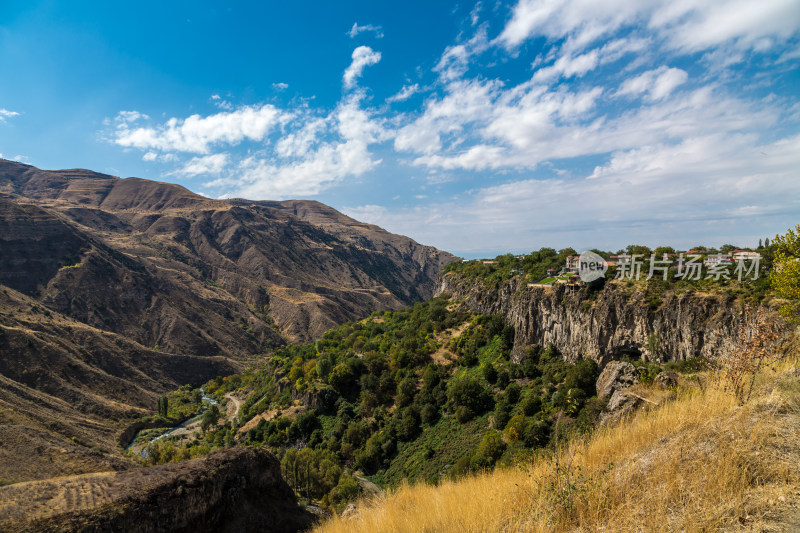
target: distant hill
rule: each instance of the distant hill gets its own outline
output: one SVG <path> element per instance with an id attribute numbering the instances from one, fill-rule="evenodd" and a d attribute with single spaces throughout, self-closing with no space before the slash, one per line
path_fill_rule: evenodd
<path id="1" fill-rule="evenodd" d="M 287 339 L 305 341 L 317 338 L 330 327 L 380 309 L 396 309 L 431 297 L 439 270 L 456 257 L 372 225 L 361 223 L 315 201 L 260 202 L 244 200 L 210 200 L 177 185 L 132 178 L 122 179 L 85 170 L 44 171 L 28 165 L 0 160 L 0 283 L 23 292 L 51 308 L 93 326 L 123 334 L 148 346 L 158 345 L 161 350 L 206 355 L 246 356 Z"/>

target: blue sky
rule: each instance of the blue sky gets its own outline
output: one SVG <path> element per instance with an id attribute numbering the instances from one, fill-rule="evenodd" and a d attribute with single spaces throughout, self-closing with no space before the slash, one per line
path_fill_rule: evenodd
<path id="1" fill-rule="evenodd" d="M 82 167 L 126 177 L 135 176 L 178 183 L 207 196 L 264 199 L 310 198 L 322 201 L 350 215 L 466 257 L 522 252 L 543 246 L 616 249 L 630 243 L 684 247 L 730 243 L 748 246 L 800 222 L 800 8 L 798 0 L 604 0 L 529 0 L 467 3 L 421 2 L 45 2 L 4 0 L 0 5 L 0 155 L 49 169 Z"/>

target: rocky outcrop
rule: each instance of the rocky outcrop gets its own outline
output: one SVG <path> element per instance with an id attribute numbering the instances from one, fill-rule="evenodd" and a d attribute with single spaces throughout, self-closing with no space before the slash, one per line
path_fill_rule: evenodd
<path id="1" fill-rule="evenodd" d="M 639 408 L 643 404 L 643 400 L 639 397 L 628 393 L 624 390 L 616 390 L 613 394 L 610 399 L 606 409 L 600 416 L 599 422 L 603 425 L 613 425 L 618 423 L 625 417 L 631 414 Z"/>
<path id="2" fill-rule="evenodd" d="M 679 378 L 677 373 L 670 371 L 663 371 L 658 374 L 654 380 L 655 385 L 664 389 L 669 389 L 677 386 L 679 382 Z"/>
<path id="3" fill-rule="evenodd" d="M 515 349 L 513 355 L 517 360 L 525 355 L 527 346 L 546 346 L 551 342 L 570 362 L 585 357 L 594 358 L 601 366 L 624 355 L 659 362 L 684 360 L 696 356 L 710 356 L 731 345 L 736 327 L 741 320 L 748 320 L 742 306 L 725 294 L 706 294 L 692 291 L 668 292 L 655 296 L 645 294 L 640 288 L 613 281 L 594 291 L 585 285 L 577 290 L 560 284 L 553 287 L 531 287 L 516 278 L 488 288 L 481 280 L 467 280 L 451 272 L 441 277 L 437 285 L 436 295 L 450 294 L 473 312 L 503 315 L 507 322 L 515 328 Z"/>
<path id="4" fill-rule="evenodd" d="M 119 472 L 43 481 L 0 488 L 0 501 L 15 502 L 0 519 L 0 531 L 29 532 L 122 532 L 155 533 L 164 531 L 193 533 L 220 532 L 292 532 L 308 529 L 312 522 L 312 515 L 297 505 L 291 490 L 281 477 L 280 466 L 276 458 L 262 448 L 238 447 L 216 452 L 206 457 L 180 463 Z"/>
<path id="5" fill-rule="evenodd" d="M 597 379 L 596 386 L 597 396 L 602 400 L 610 397 L 616 393 L 631 387 L 638 382 L 640 372 L 630 363 L 622 361 L 613 361 L 608 363 Z"/>

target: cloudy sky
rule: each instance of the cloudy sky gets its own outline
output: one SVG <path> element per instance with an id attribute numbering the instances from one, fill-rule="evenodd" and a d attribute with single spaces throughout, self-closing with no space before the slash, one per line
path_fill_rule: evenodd
<path id="1" fill-rule="evenodd" d="M 264 199 L 310 198 L 322 201 L 350 215 L 466 257 L 532 250 L 542 246 L 617 249 L 629 243 L 683 247 L 729 243 L 749 246 L 800 222 L 800 2 L 794 0 L 525 0 L 450 4 L 430 1 L 378 2 L 214 2 L 75 2 L 4 0 L 0 5 L 0 155 L 50 169 L 82 167 L 126 177 L 136 176 L 178 183 L 207 196 Z"/>

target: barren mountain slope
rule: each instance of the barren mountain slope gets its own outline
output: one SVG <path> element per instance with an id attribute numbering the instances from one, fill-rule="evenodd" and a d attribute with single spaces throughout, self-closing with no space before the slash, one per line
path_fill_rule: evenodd
<path id="1" fill-rule="evenodd" d="M 273 320 L 281 334 L 292 340 L 311 340 L 338 323 L 363 316 L 376 309 L 398 308 L 432 295 L 437 272 L 454 256 L 367 224 L 360 223 L 316 201 L 269 202 L 208 200 L 179 186 L 134 178 L 122 179 L 85 170 L 43 171 L 26 165 L 0 160 L 0 192 L 7 200 L 0 208 L 0 247 L 13 251 L 0 270 L 0 281 L 39 299 L 45 304 L 86 323 L 128 335 L 142 343 L 162 349 L 195 353 L 241 355 L 255 353 L 281 341 L 270 326 Z M 80 265 L 74 269 L 58 271 L 62 266 Z"/>

